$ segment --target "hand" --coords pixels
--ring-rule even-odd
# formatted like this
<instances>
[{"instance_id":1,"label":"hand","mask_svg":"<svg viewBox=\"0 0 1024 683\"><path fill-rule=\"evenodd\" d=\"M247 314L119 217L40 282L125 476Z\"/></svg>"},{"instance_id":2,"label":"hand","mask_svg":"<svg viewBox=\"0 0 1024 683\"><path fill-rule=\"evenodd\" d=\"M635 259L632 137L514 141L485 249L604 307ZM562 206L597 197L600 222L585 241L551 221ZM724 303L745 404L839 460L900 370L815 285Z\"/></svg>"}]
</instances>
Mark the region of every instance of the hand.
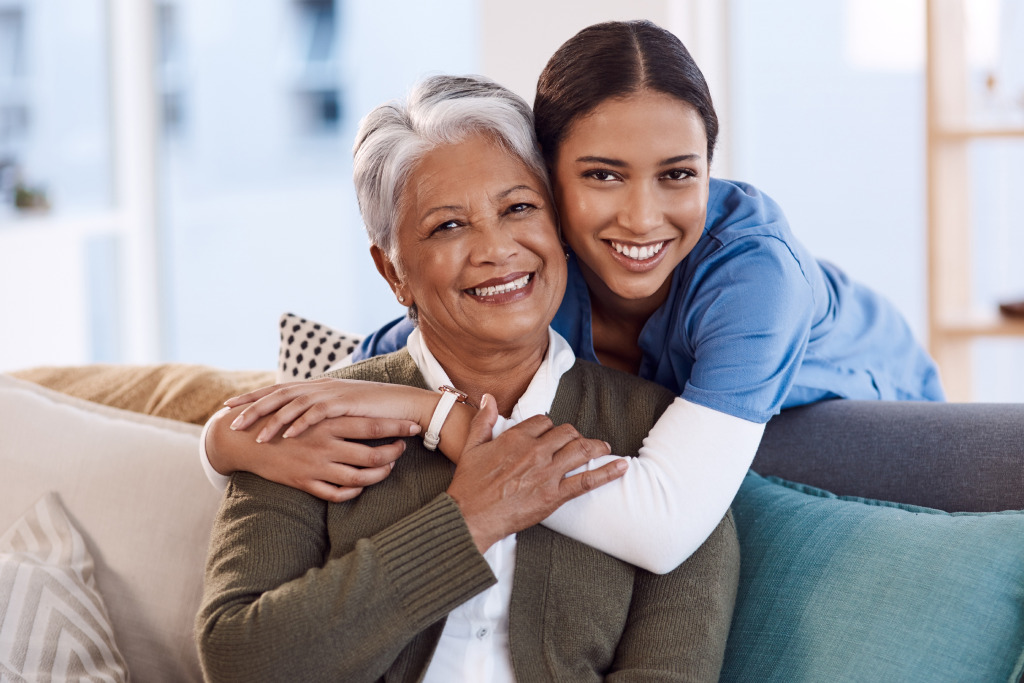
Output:
<instances>
[{"instance_id":1,"label":"hand","mask_svg":"<svg viewBox=\"0 0 1024 683\"><path fill-rule=\"evenodd\" d=\"M262 444L255 443L252 433L264 428L265 417L247 431L228 429L226 424L241 411L236 408L212 424L207 436L206 449L211 465L223 474L239 471L250 471L266 479L302 490L324 500L338 502L354 498L362 492L363 487L379 482L389 475L396 459L405 451L405 443L401 438L381 446L370 446L349 440L405 437L411 429L406 421L356 417L341 417L324 420L304 432L300 437L286 439L274 438Z\"/></svg>"},{"instance_id":2,"label":"hand","mask_svg":"<svg viewBox=\"0 0 1024 683\"><path fill-rule=\"evenodd\" d=\"M567 473L595 458L610 453L609 445L602 441L584 438L569 424L555 427L547 416L531 417L492 440L491 435L498 414L494 398L485 393L479 411L470 424L466 446L459 459L448 493L458 504L481 553L501 538L539 523L565 502L620 477L628 469L625 460L618 460L593 470L566 477Z\"/></svg>"},{"instance_id":3,"label":"hand","mask_svg":"<svg viewBox=\"0 0 1024 683\"><path fill-rule=\"evenodd\" d=\"M348 416L357 416L365 418L389 418L407 421L408 430L401 434L374 432L372 421L365 423L371 431L364 438L384 438L388 436L411 436L419 433L422 429L417 419L422 420L424 412L433 410L438 395L425 390L397 385L363 381L325 378L316 380L288 383L264 387L228 400L225 404L231 407L246 406L230 426L234 430L245 430L261 418L270 416L255 439L259 444L271 440L285 427L284 438L295 437L324 419Z\"/></svg>"}]
</instances>

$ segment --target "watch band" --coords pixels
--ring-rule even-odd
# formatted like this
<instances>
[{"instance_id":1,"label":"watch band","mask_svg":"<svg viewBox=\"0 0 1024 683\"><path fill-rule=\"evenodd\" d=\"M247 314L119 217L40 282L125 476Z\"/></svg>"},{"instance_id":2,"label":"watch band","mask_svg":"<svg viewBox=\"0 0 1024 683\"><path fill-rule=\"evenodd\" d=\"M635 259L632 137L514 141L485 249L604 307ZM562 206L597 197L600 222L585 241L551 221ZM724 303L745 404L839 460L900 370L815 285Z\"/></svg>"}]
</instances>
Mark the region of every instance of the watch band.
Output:
<instances>
[{"instance_id":1,"label":"watch band","mask_svg":"<svg viewBox=\"0 0 1024 683\"><path fill-rule=\"evenodd\" d=\"M448 385L443 385L437 389L441 395L433 413L427 430L423 437L424 445L427 449L432 451L436 450L440 440L440 432L452 408L456 402L466 402L468 395Z\"/></svg>"}]
</instances>

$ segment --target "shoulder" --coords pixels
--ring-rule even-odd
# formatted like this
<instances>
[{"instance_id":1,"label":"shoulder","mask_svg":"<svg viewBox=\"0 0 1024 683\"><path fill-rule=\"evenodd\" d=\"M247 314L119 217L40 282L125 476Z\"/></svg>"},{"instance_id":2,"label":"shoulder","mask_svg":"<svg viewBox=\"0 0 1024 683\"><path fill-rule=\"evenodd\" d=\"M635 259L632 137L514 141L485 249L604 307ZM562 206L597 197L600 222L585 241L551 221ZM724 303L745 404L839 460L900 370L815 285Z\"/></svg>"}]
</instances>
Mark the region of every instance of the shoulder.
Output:
<instances>
[{"instance_id":1,"label":"shoulder","mask_svg":"<svg viewBox=\"0 0 1024 683\"><path fill-rule=\"evenodd\" d=\"M769 249L776 249L793 252L795 241L787 219L782 209L772 198L751 185L737 181L711 179L704 237L715 247L728 246L733 244L758 243Z\"/></svg>"},{"instance_id":2,"label":"shoulder","mask_svg":"<svg viewBox=\"0 0 1024 683\"><path fill-rule=\"evenodd\" d=\"M676 397L673 392L653 382L628 373L588 361L577 359L572 368L564 374L557 393L581 405L586 405L596 418L615 416L617 418L631 415L640 423L646 423L644 433Z\"/></svg>"},{"instance_id":3,"label":"shoulder","mask_svg":"<svg viewBox=\"0 0 1024 683\"><path fill-rule=\"evenodd\" d=\"M820 268L812 255L795 237L781 208L776 202L753 186L736 181L711 179L705 234L693 251L691 262L695 284L712 285L716 290L725 283L748 281L764 285L804 288L814 280L816 269Z\"/></svg>"},{"instance_id":4,"label":"shoulder","mask_svg":"<svg viewBox=\"0 0 1024 683\"><path fill-rule=\"evenodd\" d=\"M396 384L426 388L422 375L407 350L403 349L394 352L370 358L324 374L320 378L348 379Z\"/></svg>"}]
</instances>

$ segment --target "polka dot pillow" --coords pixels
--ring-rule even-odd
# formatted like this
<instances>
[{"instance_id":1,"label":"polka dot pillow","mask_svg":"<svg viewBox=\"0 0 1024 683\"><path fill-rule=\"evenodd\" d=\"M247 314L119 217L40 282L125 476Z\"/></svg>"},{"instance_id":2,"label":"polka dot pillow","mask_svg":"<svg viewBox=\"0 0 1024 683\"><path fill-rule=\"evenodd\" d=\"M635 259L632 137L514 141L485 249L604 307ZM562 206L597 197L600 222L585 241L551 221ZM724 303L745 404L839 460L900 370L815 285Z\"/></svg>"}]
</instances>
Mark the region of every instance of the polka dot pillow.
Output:
<instances>
[{"instance_id":1,"label":"polka dot pillow","mask_svg":"<svg viewBox=\"0 0 1024 683\"><path fill-rule=\"evenodd\" d=\"M291 313L284 313L280 319L280 344L277 377L277 383L309 379L349 363L348 357L362 341L362 336L344 333L317 322L311 321Z\"/></svg>"}]
</instances>

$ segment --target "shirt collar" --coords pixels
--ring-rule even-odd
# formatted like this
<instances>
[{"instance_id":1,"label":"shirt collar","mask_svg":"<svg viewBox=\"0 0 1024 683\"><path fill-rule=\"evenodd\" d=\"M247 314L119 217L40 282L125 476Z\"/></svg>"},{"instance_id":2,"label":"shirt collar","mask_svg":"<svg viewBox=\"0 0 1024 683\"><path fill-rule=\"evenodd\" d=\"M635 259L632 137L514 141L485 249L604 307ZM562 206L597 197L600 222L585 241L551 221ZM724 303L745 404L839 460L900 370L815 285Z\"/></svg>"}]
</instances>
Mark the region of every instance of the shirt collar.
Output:
<instances>
[{"instance_id":1,"label":"shirt collar","mask_svg":"<svg viewBox=\"0 0 1024 683\"><path fill-rule=\"evenodd\" d=\"M562 376L572 367L576 360L575 355L568 343L562 336L549 327L548 332L548 346L541 364L523 395L517 403L508 421L512 425L532 416L549 412ZM429 349L417 327L408 338L407 349L429 387L433 390L444 384L451 384L449 377Z\"/></svg>"}]
</instances>

